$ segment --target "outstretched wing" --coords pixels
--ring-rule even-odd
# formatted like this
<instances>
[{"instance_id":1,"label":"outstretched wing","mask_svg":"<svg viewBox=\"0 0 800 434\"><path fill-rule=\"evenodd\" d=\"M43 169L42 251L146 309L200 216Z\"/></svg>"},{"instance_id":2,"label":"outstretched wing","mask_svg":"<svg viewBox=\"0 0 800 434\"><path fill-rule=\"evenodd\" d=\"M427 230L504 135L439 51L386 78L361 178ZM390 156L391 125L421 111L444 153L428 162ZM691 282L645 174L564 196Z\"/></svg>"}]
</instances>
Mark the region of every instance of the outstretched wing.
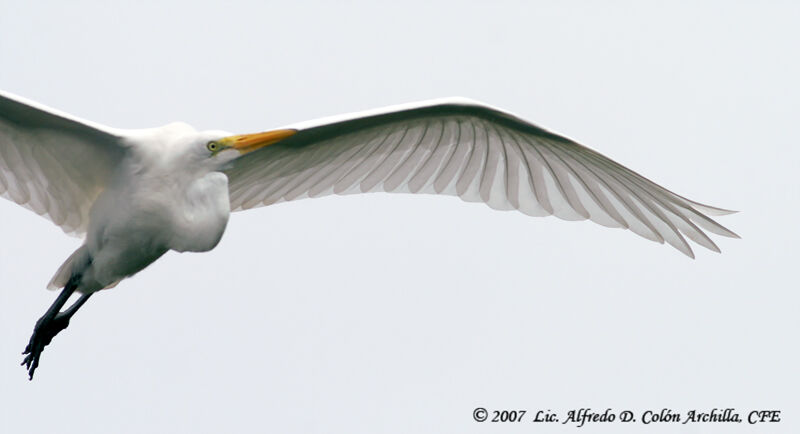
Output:
<instances>
[{"instance_id":1,"label":"outstretched wing","mask_svg":"<svg viewBox=\"0 0 800 434\"><path fill-rule=\"evenodd\" d=\"M118 144L118 138L113 129L82 120L4 92L0 92L0 195L47 217L66 232L77 235L85 233L88 222L89 209L106 184L113 168L122 156L123 150Z\"/></svg>"},{"instance_id":2,"label":"outstretched wing","mask_svg":"<svg viewBox=\"0 0 800 434\"><path fill-rule=\"evenodd\" d=\"M399 107L292 125L298 132L289 138L241 157L227 173L229 178L231 209L238 210L308 197L377 191L444 194L455 195L467 201L484 202L494 209L507 210L515 209L534 216L554 215L566 220L590 219L605 226L629 229L645 238L661 243L665 241L692 258L693 253L684 236L714 251L720 251L704 231L730 237L737 236L707 216L732 212L697 203L675 194L600 154L575 142L496 109L467 100L450 99Z\"/></svg>"}]
</instances>

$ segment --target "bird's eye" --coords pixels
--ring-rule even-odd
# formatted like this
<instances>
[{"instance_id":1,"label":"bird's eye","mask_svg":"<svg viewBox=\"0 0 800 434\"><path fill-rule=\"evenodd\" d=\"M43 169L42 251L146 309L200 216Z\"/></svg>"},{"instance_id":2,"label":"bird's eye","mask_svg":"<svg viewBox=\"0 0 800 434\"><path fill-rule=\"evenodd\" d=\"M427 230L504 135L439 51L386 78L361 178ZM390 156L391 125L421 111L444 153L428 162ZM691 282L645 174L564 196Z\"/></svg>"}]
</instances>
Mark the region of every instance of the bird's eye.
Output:
<instances>
[{"instance_id":1,"label":"bird's eye","mask_svg":"<svg viewBox=\"0 0 800 434\"><path fill-rule=\"evenodd\" d=\"M220 149L220 145L216 142L214 141L212 141L207 144L207 149L211 152L216 152Z\"/></svg>"}]
</instances>

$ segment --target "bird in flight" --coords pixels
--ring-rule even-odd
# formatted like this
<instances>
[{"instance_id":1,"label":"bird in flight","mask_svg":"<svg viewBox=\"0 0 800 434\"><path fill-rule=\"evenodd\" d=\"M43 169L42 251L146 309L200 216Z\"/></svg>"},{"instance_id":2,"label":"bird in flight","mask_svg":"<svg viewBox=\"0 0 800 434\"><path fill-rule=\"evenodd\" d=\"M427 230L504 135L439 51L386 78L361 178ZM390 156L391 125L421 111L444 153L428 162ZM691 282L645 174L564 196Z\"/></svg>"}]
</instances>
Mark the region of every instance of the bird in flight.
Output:
<instances>
[{"instance_id":1,"label":"bird in flight","mask_svg":"<svg viewBox=\"0 0 800 434\"><path fill-rule=\"evenodd\" d=\"M81 119L0 90L0 195L50 219L67 233L82 237L84 242L58 269L47 287L62 290L45 314L36 323L22 360L32 380L42 352L56 334L67 327L72 316L96 291L116 286L123 279L136 274L170 250L200 252L214 249L225 231L230 212L292 200L328 195L382 191L455 195L466 201L482 202L497 210L517 210L532 216L554 215L565 220L590 220L608 227L628 229L641 236L660 243L666 242L690 257L694 257L686 238L717 253L719 249L706 232L728 237L738 236L709 217L733 212L705 205L677 195L591 149L499 109L462 98L441 99L304 122L260 133L236 135L220 131L198 131L181 122L150 129L116 129ZM70 307L61 310L74 292L81 295Z\"/></svg>"}]
</instances>

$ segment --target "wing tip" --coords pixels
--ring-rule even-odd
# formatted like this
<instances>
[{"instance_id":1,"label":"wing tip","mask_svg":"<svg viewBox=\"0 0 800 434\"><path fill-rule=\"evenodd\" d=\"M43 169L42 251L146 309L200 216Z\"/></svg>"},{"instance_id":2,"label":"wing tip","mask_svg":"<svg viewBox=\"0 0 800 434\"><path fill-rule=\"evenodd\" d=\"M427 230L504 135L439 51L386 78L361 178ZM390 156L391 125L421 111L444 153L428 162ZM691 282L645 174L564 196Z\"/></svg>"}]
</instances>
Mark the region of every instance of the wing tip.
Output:
<instances>
[{"instance_id":1,"label":"wing tip","mask_svg":"<svg viewBox=\"0 0 800 434\"><path fill-rule=\"evenodd\" d=\"M737 213L740 211L726 209L712 206L692 201L688 201L691 203L692 207L699 211L703 212L709 215L716 216L721 216L733 214Z\"/></svg>"}]
</instances>

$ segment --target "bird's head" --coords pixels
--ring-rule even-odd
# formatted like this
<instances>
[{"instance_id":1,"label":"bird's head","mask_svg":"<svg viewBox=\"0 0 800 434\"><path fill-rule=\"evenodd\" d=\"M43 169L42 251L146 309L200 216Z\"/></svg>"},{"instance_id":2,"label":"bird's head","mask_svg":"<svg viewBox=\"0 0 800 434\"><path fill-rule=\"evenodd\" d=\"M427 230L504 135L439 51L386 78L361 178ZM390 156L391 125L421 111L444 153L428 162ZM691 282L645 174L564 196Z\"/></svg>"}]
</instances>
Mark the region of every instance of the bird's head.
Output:
<instances>
[{"instance_id":1,"label":"bird's head","mask_svg":"<svg viewBox=\"0 0 800 434\"><path fill-rule=\"evenodd\" d=\"M298 131L291 129L282 129L258 133L241 135L231 135L225 132L211 131L198 133L188 141L188 156L198 166L209 171L225 170L231 162L242 156L278 142L295 134Z\"/></svg>"}]
</instances>

